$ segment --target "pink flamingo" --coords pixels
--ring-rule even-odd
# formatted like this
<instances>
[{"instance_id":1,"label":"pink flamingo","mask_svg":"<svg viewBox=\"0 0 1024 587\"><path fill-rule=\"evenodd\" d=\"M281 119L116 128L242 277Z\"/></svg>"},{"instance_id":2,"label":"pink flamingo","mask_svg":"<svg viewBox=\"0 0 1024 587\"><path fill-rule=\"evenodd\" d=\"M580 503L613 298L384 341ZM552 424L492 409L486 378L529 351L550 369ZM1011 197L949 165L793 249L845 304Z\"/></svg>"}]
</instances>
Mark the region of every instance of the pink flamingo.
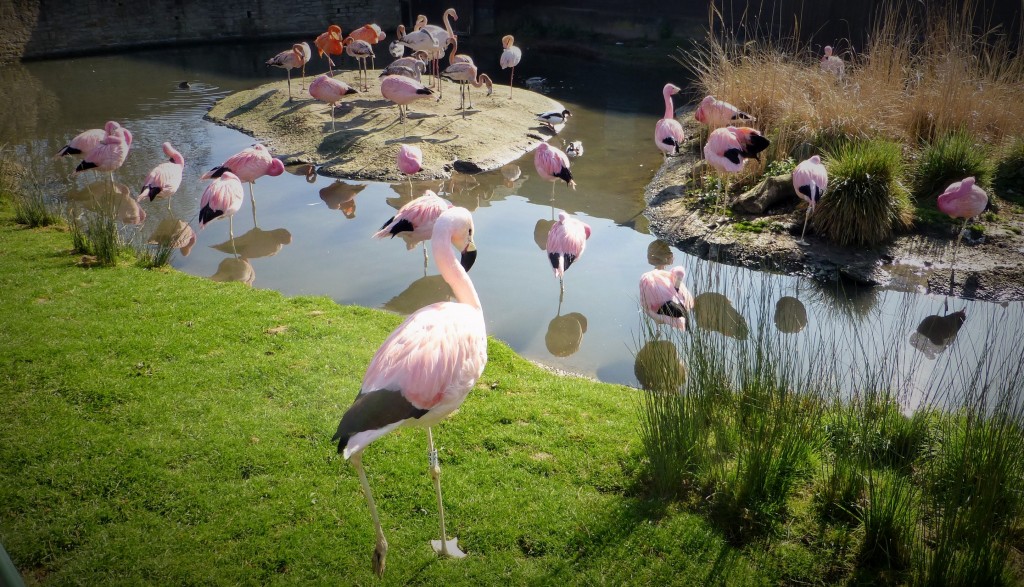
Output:
<instances>
[{"instance_id":1,"label":"pink flamingo","mask_svg":"<svg viewBox=\"0 0 1024 587\"><path fill-rule=\"evenodd\" d=\"M428 24L426 15L418 15L414 27L414 32L421 31L427 32L436 42L435 47L427 49L433 59L433 74L437 79L439 93L443 96L443 90L441 82L440 60L450 40L456 37L451 25L450 19L457 21L458 16L454 8L447 8L443 14L442 19L445 28Z\"/></svg>"},{"instance_id":2,"label":"pink flamingo","mask_svg":"<svg viewBox=\"0 0 1024 587\"><path fill-rule=\"evenodd\" d=\"M718 100L709 95L704 98L695 112L695 119L700 122L712 128L724 127L739 122L755 122L756 118L740 110L731 104L721 100Z\"/></svg>"},{"instance_id":3,"label":"pink flamingo","mask_svg":"<svg viewBox=\"0 0 1024 587\"><path fill-rule=\"evenodd\" d=\"M348 86L345 82L336 79L325 74L321 74L312 81L309 87L309 92L312 97L329 105L332 117L332 132L335 128L335 112L336 104L346 95L358 93L358 91Z\"/></svg>"},{"instance_id":4,"label":"pink flamingo","mask_svg":"<svg viewBox=\"0 0 1024 587\"><path fill-rule=\"evenodd\" d=\"M729 190L728 181L729 174L736 173L743 169L744 158L757 158L759 153L769 146L770 142L754 129L746 127L737 128L732 126L722 128L718 128L712 131L704 148L705 159L717 170L726 177L726 183L722 193L727 199Z\"/></svg>"},{"instance_id":5,"label":"pink flamingo","mask_svg":"<svg viewBox=\"0 0 1024 587\"><path fill-rule=\"evenodd\" d=\"M185 161L182 155L168 142L163 142L162 147L164 154L169 157L169 161L161 163L154 167L145 178L143 187L136 198L138 202L142 202L146 197L152 202L158 195L167 199L170 210L170 198L178 189L181 183Z\"/></svg>"},{"instance_id":6,"label":"pink flamingo","mask_svg":"<svg viewBox=\"0 0 1024 587\"><path fill-rule=\"evenodd\" d=\"M564 284L563 280L564 272L583 254L587 241L591 235L591 228L583 222L568 215L564 212L560 212L558 218L549 231L545 248L555 276L559 279L560 291L564 294Z\"/></svg>"},{"instance_id":7,"label":"pink flamingo","mask_svg":"<svg viewBox=\"0 0 1024 587\"><path fill-rule=\"evenodd\" d=\"M58 158L69 155L76 156L80 158L84 158L95 148L99 145L108 134L112 133L115 129L120 127L119 123L112 121L108 121L105 125L103 129L93 129L87 130L77 135L67 144L58 151L54 158Z\"/></svg>"},{"instance_id":8,"label":"pink flamingo","mask_svg":"<svg viewBox=\"0 0 1024 587\"><path fill-rule=\"evenodd\" d=\"M452 65L456 63L465 63L474 64L473 58L468 55L457 53L458 45L458 36L448 39L448 43L452 48L451 52L449 55L449 65Z\"/></svg>"},{"instance_id":9,"label":"pink flamingo","mask_svg":"<svg viewBox=\"0 0 1024 587\"><path fill-rule=\"evenodd\" d=\"M652 269L641 276L639 284L641 304L645 313L654 321L663 324L682 330L686 329L686 314L694 308L694 299L684 283L686 273L684 267L676 266L670 270Z\"/></svg>"},{"instance_id":10,"label":"pink flamingo","mask_svg":"<svg viewBox=\"0 0 1024 587\"><path fill-rule=\"evenodd\" d=\"M269 151L264 145L257 143L237 153L220 165L213 168L202 175L200 179L216 179L226 172L232 172L240 181L249 183L253 213L254 225L256 224L256 215L254 193L254 184L255 180L266 175L273 177L281 175L285 170L282 162L271 155Z\"/></svg>"},{"instance_id":11,"label":"pink flamingo","mask_svg":"<svg viewBox=\"0 0 1024 587\"><path fill-rule=\"evenodd\" d=\"M333 73L334 64L331 55L340 55L345 51L342 42L342 30L340 26L331 24L325 33L322 33L316 38L314 43L317 48L319 56L322 58L326 56L329 67L329 73Z\"/></svg>"},{"instance_id":12,"label":"pink flamingo","mask_svg":"<svg viewBox=\"0 0 1024 587\"><path fill-rule=\"evenodd\" d=\"M429 57L423 52L415 52L412 56L395 59L393 62L383 69L379 77L383 78L388 75L402 75L408 77L417 81L421 81L421 76L426 70L426 61Z\"/></svg>"},{"instance_id":13,"label":"pink flamingo","mask_svg":"<svg viewBox=\"0 0 1024 587\"><path fill-rule=\"evenodd\" d=\"M431 190L426 190L423 195L407 203L400 208L397 213L385 222L380 230L373 234L373 238L381 239L388 237L400 236L406 242L407 250L411 250L417 244L431 238L437 218L444 212L453 207L452 203L441 197ZM428 259L426 248L424 246L424 265L426 266Z\"/></svg>"},{"instance_id":14,"label":"pink flamingo","mask_svg":"<svg viewBox=\"0 0 1024 587\"><path fill-rule=\"evenodd\" d=\"M493 89L493 85L492 81L487 74L478 73L477 67L471 62L456 62L444 70L441 74L444 77L460 83L460 96L461 98L460 109L463 109L463 117L465 117L465 104L466 98L465 94L469 92L469 108L472 108L471 92L470 86L478 88L485 86L487 87L487 96L491 96Z\"/></svg>"},{"instance_id":15,"label":"pink flamingo","mask_svg":"<svg viewBox=\"0 0 1024 587\"><path fill-rule=\"evenodd\" d=\"M958 238L954 250L951 266L951 289L953 280L952 273L955 269L955 260L968 220L981 214L986 208L988 204L988 195L981 187L976 185L976 179L972 176L951 184L946 189L937 199L937 205L940 211L954 219L963 218L963 224L958 234Z\"/></svg>"},{"instance_id":16,"label":"pink flamingo","mask_svg":"<svg viewBox=\"0 0 1024 587\"><path fill-rule=\"evenodd\" d=\"M304 81L304 66L311 58L312 52L307 42L294 44L290 50L283 51L270 59L266 62L267 66L279 67L285 69L287 74L289 101L293 100L290 90L290 70L293 68L301 68L302 72L302 78ZM304 85L300 90L304 89Z\"/></svg>"},{"instance_id":17,"label":"pink flamingo","mask_svg":"<svg viewBox=\"0 0 1024 587\"><path fill-rule=\"evenodd\" d=\"M358 70L359 80L363 85L363 91L368 91L368 74L365 64L365 59L374 57L373 49L371 44L365 41L353 38L349 35L343 42L347 54L358 61Z\"/></svg>"},{"instance_id":18,"label":"pink flamingo","mask_svg":"<svg viewBox=\"0 0 1024 587\"><path fill-rule=\"evenodd\" d=\"M440 482L440 467L430 428L452 413L461 405L481 374L487 361L487 336L480 300L467 272L476 257L472 215L465 208L452 208L441 215L436 221L431 244L440 273L451 288L457 301L431 304L413 313L389 336L378 350L367 369L359 394L342 418L333 439L338 442L338 449L345 459L350 459L358 474L376 531L376 543L372 561L375 573L380 577L384 572L388 547L361 460L361 453L370 443L398 427L412 425L427 428L429 467L437 498L441 533L440 540L432 541L432 547L439 555L460 558L466 556L459 547L457 538L447 539ZM456 260L453 246L461 252L461 264Z\"/></svg>"},{"instance_id":19,"label":"pink flamingo","mask_svg":"<svg viewBox=\"0 0 1024 587\"><path fill-rule=\"evenodd\" d=\"M565 153L556 147L552 146L545 142L541 142L535 153L534 160L535 167L541 177L547 181L552 182L552 195L550 199L554 200L554 186L556 181L561 178L568 186L575 190L576 185L571 173L569 159Z\"/></svg>"},{"instance_id":20,"label":"pink flamingo","mask_svg":"<svg viewBox=\"0 0 1024 587\"><path fill-rule=\"evenodd\" d=\"M229 219L229 236L233 241L233 217L240 209L245 196L239 177L229 171L225 171L206 187L200 199L199 226L201 231L210 222L219 218L225 217Z\"/></svg>"},{"instance_id":21,"label":"pink flamingo","mask_svg":"<svg viewBox=\"0 0 1024 587\"><path fill-rule=\"evenodd\" d=\"M824 54L820 61L820 68L824 71L826 71L835 75L841 80L844 76L845 66L843 59L833 55L833 48L830 46L824 46Z\"/></svg>"},{"instance_id":22,"label":"pink flamingo","mask_svg":"<svg viewBox=\"0 0 1024 587\"><path fill-rule=\"evenodd\" d=\"M390 75L382 79L380 89L384 98L398 105L400 115L399 119L400 123L405 123L406 115L403 105L407 111L407 105L418 99L425 99L432 96L433 92L414 79L397 75Z\"/></svg>"},{"instance_id":23,"label":"pink flamingo","mask_svg":"<svg viewBox=\"0 0 1024 587\"><path fill-rule=\"evenodd\" d=\"M113 172L122 166L128 154L133 138L131 132L116 123L108 123L106 127L107 133L101 142L87 154L75 169L76 173L91 169L101 172L109 172L111 182L113 182Z\"/></svg>"},{"instance_id":24,"label":"pink flamingo","mask_svg":"<svg viewBox=\"0 0 1024 587\"><path fill-rule=\"evenodd\" d=\"M514 45L514 37L511 35L506 35L501 39L502 43L503 51L500 57L499 61L501 69L511 68L510 77L510 100L512 97L512 91L515 66L520 63L522 54L521 49Z\"/></svg>"},{"instance_id":25,"label":"pink flamingo","mask_svg":"<svg viewBox=\"0 0 1024 587\"><path fill-rule=\"evenodd\" d=\"M658 121L655 130L655 144L663 153L666 158L670 155L677 155L684 138L684 132L682 126L675 118L672 95L679 93L682 89L670 83L664 86L663 93L665 104L665 113L663 118Z\"/></svg>"},{"instance_id":26,"label":"pink flamingo","mask_svg":"<svg viewBox=\"0 0 1024 587\"><path fill-rule=\"evenodd\" d=\"M800 163L794 170L792 176L793 186L799 197L807 202L808 206L799 244L808 245L804 238L809 217L814 211L817 203L828 186L828 177L826 168L821 162L820 155L815 155Z\"/></svg>"},{"instance_id":27,"label":"pink flamingo","mask_svg":"<svg viewBox=\"0 0 1024 587\"><path fill-rule=\"evenodd\" d=\"M396 157L397 166L400 172L406 175L410 185L410 190L412 189L411 176L416 173L422 171L423 154L421 149L414 145L401 144Z\"/></svg>"}]
</instances>

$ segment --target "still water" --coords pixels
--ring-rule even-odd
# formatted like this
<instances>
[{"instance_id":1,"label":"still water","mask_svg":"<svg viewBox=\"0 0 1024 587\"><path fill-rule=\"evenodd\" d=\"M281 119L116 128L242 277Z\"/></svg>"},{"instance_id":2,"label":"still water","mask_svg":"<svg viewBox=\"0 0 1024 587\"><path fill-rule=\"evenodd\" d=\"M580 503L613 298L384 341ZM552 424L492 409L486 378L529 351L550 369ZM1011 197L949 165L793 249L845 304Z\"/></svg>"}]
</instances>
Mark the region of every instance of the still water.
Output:
<instances>
[{"instance_id":1,"label":"still water","mask_svg":"<svg viewBox=\"0 0 1024 587\"><path fill-rule=\"evenodd\" d=\"M227 222L217 221L203 230L187 256L177 253L171 264L187 273L278 290L287 295L325 295L337 301L407 313L450 294L433 265L399 239L379 241L369 238L402 204L429 187L474 212L480 255L471 275L481 297L489 332L534 361L607 381L635 385L634 358L641 332L637 283L642 272L671 260L688 268L690 289L698 296L698 325L737 340L755 336L759 328L775 328L797 354L823 339L848 341L850 352L840 352L839 364L854 369L884 353L900 356L923 382L948 354L979 348L998 324L1003 332L1019 332L1024 324L1024 303L992 304L927 295L911 275L903 291L874 290L849 296L799 277L771 276L696 259L670 248L650 234L644 215L643 189L662 160L652 141L654 124L664 110L660 89L668 81L685 87L685 71L666 56L663 65L639 67L532 53L527 45L516 78L545 77L541 90L567 106L575 115L554 142L581 140L585 155L572 161L577 191L558 185L551 201L551 184L537 177L530 154L496 172L435 181L394 184L344 181L305 175L304 169L257 181L255 218L248 198L234 221L235 243L229 243ZM219 97L284 76L262 64L288 43L144 51L133 54L46 61L0 68L0 89L9 108L0 115L0 140L30 158L60 197L84 202L106 189L96 177L69 177L73 163L48 158L77 133L115 119L133 132L135 139L127 162L114 176L123 185L124 221L135 222L140 215L124 195L137 193L148 170L163 159L159 144L170 140L186 159L184 182L168 208L164 200L141 204L147 220L125 227L128 234L142 243L165 223L181 220L197 228L198 203L205 184L198 175L254 142L252 137L202 120L205 112ZM549 226L560 210L576 215L593 228L585 253L566 275L563 298L542 247ZM497 63L497 50L475 52L478 63ZM482 66L500 84L509 78L495 66ZM479 100L480 108L504 95L499 84L493 97ZM1000 344L995 351L1010 357L1012 344ZM309 69L316 74L324 67L315 57ZM950 313L964 310L963 327Z\"/></svg>"}]
</instances>

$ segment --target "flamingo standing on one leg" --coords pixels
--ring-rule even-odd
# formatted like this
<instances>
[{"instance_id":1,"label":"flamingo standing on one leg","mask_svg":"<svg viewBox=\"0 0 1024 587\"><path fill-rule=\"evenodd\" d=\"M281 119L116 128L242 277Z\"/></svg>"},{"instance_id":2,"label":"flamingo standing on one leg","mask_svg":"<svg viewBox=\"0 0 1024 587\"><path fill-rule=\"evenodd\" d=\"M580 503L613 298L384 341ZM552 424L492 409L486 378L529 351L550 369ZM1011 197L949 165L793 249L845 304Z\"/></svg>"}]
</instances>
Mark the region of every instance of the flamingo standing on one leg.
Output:
<instances>
[{"instance_id":1,"label":"flamingo standing on one leg","mask_svg":"<svg viewBox=\"0 0 1024 587\"><path fill-rule=\"evenodd\" d=\"M329 73L333 74L333 68L335 65L330 55L342 55L344 51L342 40L342 30L340 26L331 24L325 33L321 33L315 40L315 45L321 58L326 56L329 68Z\"/></svg>"},{"instance_id":2,"label":"flamingo standing on one leg","mask_svg":"<svg viewBox=\"0 0 1024 587\"><path fill-rule=\"evenodd\" d=\"M396 157L397 166L400 172L406 175L410 185L410 192L412 188L411 179L412 175L422 170L423 153L421 149L414 145L401 144Z\"/></svg>"},{"instance_id":3,"label":"flamingo standing on one leg","mask_svg":"<svg viewBox=\"0 0 1024 587\"><path fill-rule=\"evenodd\" d=\"M670 155L678 155L680 147L684 139L684 132L681 124L675 118L672 95L679 93L682 89L670 83L664 86L663 93L665 104L665 113L663 118L658 121L655 130L655 144L663 153L666 159Z\"/></svg>"},{"instance_id":4,"label":"flamingo standing on one leg","mask_svg":"<svg viewBox=\"0 0 1024 587\"><path fill-rule=\"evenodd\" d=\"M444 28L434 25L427 24L427 19L425 15L418 15L414 27L414 31L424 30L430 34L437 42L436 46L432 49L428 49L433 59L433 74L436 78L439 92L443 95L443 90L441 84L441 79L440 60L443 55L449 40L456 36L452 28L450 20L458 20L458 16L454 8L447 8L443 14L442 19L444 24Z\"/></svg>"},{"instance_id":5,"label":"flamingo standing on one leg","mask_svg":"<svg viewBox=\"0 0 1024 587\"><path fill-rule=\"evenodd\" d=\"M398 212L384 223L379 231L375 232L372 238L381 238L400 236L406 243L408 251L412 249L419 243L431 239L436 219L444 212L453 207L452 203L441 197L431 190L426 190L423 195L403 205ZM426 248L424 248L424 267L428 260Z\"/></svg>"},{"instance_id":6,"label":"flamingo standing on one leg","mask_svg":"<svg viewBox=\"0 0 1024 587\"><path fill-rule=\"evenodd\" d=\"M704 148L704 154L707 161L726 178L726 183L722 193L723 198L727 199L729 190L728 183L729 174L736 173L742 170L745 158L758 158L758 154L769 146L770 142L754 129L746 127L737 128L732 126L718 128L712 131Z\"/></svg>"},{"instance_id":7,"label":"flamingo standing on one leg","mask_svg":"<svg viewBox=\"0 0 1024 587\"><path fill-rule=\"evenodd\" d=\"M58 158L69 155L84 158L103 141L103 139L115 129L120 127L119 123L112 121L108 121L102 129L93 129L87 130L77 135L56 153L54 158Z\"/></svg>"},{"instance_id":8,"label":"flamingo standing on one leg","mask_svg":"<svg viewBox=\"0 0 1024 587\"><path fill-rule=\"evenodd\" d=\"M512 97L512 91L515 66L519 64L522 54L521 49L514 45L514 37L511 35L505 35L502 40L503 51L499 59L501 69L511 68L510 79L510 100Z\"/></svg>"},{"instance_id":9,"label":"flamingo standing on one leg","mask_svg":"<svg viewBox=\"0 0 1024 587\"><path fill-rule=\"evenodd\" d=\"M360 40L364 41L372 46L384 40L387 36L378 25L371 23L358 28L352 31L348 37L354 40ZM370 57L371 61L371 69L375 69L374 55L371 49Z\"/></svg>"},{"instance_id":10,"label":"flamingo standing on one leg","mask_svg":"<svg viewBox=\"0 0 1024 587\"><path fill-rule=\"evenodd\" d=\"M483 86L487 86L487 96L491 96L493 89L493 83L487 74L478 74L478 68L471 62L456 62L444 70L441 75L444 77L460 83L460 88L461 100L460 107L463 111L463 118L465 115L465 107L466 98L465 94L469 92L469 108L472 108L471 91L469 87L470 86L479 88Z\"/></svg>"},{"instance_id":11,"label":"flamingo standing on one leg","mask_svg":"<svg viewBox=\"0 0 1024 587\"><path fill-rule=\"evenodd\" d=\"M831 73L841 80L843 79L845 70L845 63L841 57L833 55L833 48L830 46L824 46L824 54L820 61L820 68L823 70Z\"/></svg>"},{"instance_id":12,"label":"flamingo standing on one leg","mask_svg":"<svg viewBox=\"0 0 1024 587\"><path fill-rule=\"evenodd\" d=\"M940 211L955 219L963 218L963 223L959 231L951 265L950 291L952 292L953 276L957 254L968 220L981 214L986 208L988 204L988 195L981 187L976 185L976 178L972 176L950 185L945 190L937 199L937 205Z\"/></svg>"},{"instance_id":13,"label":"flamingo standing on one leg","mask_svg":"<svg viewBox=\"0 0 1024 587\"><path fill-rule=\"evenodd\" d=\"M560 212L557 220L552 226L548 234L545 248L555 276L559 279L561 292L564 293L564 286L563 277L566 270L583 254L586 244L591 235L591 228L583 222L568 215L564 212Z\"/></svg>"},{"instance_id":14,"label":"flamingo standing on one leg","mask_svg":"<svg viewBox=\"0 0 1024 587\"><path fill-rule=\"evenodd\" d=\"M715 98L709 95L704 98L698 107L694 114L696 120L708 126L712 129L736 124L742 122L755 122L756 118L740 110L736 107L729 103Z\"/></svg>"},{"instance_id":15,"label":"flamingo standing on one leg","mask_svg":"<svg viewBox=\"0 0 1024 587\"><path fill-rule=\"evenodd\" d=\"M799 197L807 202L808 206L799 244L808 245L804 238L809 217L813 214L817 203L827 188L828 180L827 170L821 162L820 156L816 155L800 163L794 170L792 176L793 185Z\"/></svg>"},{"instance_id":16,"label":"flamingo standing on one leg","mask_svg":"<svg viewBox=\"0 0 1024 587\"><path fill-rule=\"evenodd\" d=\"M299 91L304 90L304 65L311 59L312 53L308 44L304 42L295 44L292 48L276 55L267 61L265 65L282 68L286 70L288 85L289 102L293 99L290 90L290 70L294 68L301 68L303 84Z\"/></svg>"},{"instance_id":17,"label":"flamingo standing on one leg","mask_svg":"<svg viewBox=\"0 0 1024 587\"><path fill-rule=\"evenodd\" d=\"M552 195L550 199L554 200L554 184L559 179L565 181L569 187L575 190L576 185L571 173L569 159L565 153L556 147L550 145L543 141L537 148L534 158L534 163L539 175L547 181L552 182Z\"/></svg>"},{"instance_id":18,"label":"flamingo standing on one leg","mask_svg":"<svg viewBox=\"0 0 1024 587\"><path fill-rule=\"evenodd\" d=\"M163 142L162 149L169 160L154 167L145 178L143 187L136 199L140 203L147 198L152 201L158 196L166 198L168 202L168 211L170 207L170 198L178 189L181 183L185 161L182 155L174 148L170 142Z\"/></svg>"},{"instance_id":19,"label":"flamingo standing on one leg","mask_svg":"<svg viewBox=\"0 0 1024 587\"><path fill-rule=\"evenodd\" d=\"M365 59L374 57L372 45L366 41L355 39L350 36L343 41L346 53L358 61L359 79L363 86L363 91L368 91L368 74L365 63Z\"/></svg>"},{"instance_id":20,"label":"flamingo standing on one leg","mask_svg":"<svg viewBox=\"0 0 1024 587\"><path fill-rule=\"evenodd\" d=\"M232 172L240 181L249 183L254 225L256 225L256 215L254 193L254 184L255 180L265 175L273 177L281 175L284 171L284 166L281 161L273 157L264 145L257 143L232 156L222 164L213 168L202 175L200 179L216 179L226 172Z\"/></svg>"},{"instance_id":21,"label":"flamingo standing on one leg","mask_svg":"<svg viewBox=\"0 0 1024 587\"><path fill-rule=\"evenodd\" d=\"M358 93L355 89L348 86L345 82L336 79L325 74L321 74L310 83L309 92L313 98L328 104L330 108L332 119L332 132L335 128L335 112L336 104L346 95Z\"/></svg>"},{"instance_id":22,"label":"flamingo standing on one leg","mask_svg":"<svg viewBox=\"0 0 1024 587\"><path fill-rule=\"evenodd\" d=\"M430 98L433 94L432 90L423 86L420 82L404 76L390 75L381 80L380 89L384 98L396 104L399 109L399 121L404 124L406 117L404 107L416 100Z\"/></svg>"},{"instance_id":23,"label":"flamingo standing on one leg","mask_svg":"<svg viewBox=\"0 0 1024 587\"><path fill-rule=\"evenodd\" d=\"M106 127L107 133L101 142L87 154L75 169L75 173L93 169L100 172L109 172L111 183L113 183L112 173L123 165L130 149L133 138L131 132L116 123L108 123Z\"/></svg>"},{"instance_id":24,"label":"flamingo standing on one leg","mask_svg":"<svg viewBox=\"0 0 1024 587\"><path fill-rule=\"evenodd\" d=\"M241 207L244 199L244 192L239 178L231 171L226 171L208 185L201 196L199 218L199 226L201 231L209 222L224 217L229 218L229 236L233 241L233 217Z\"/></svg>"},{"instance_id":25,"label":"flamingo standing on one leg","mask_svg":"<svg viewBox=\"0 0 1024 587\"><path fill-rule=\"evenodd\" d=\"M332 440L338 441L338 449L345 459L350 459L357 472L375 526L376 543L372 561L375 573L380 577L385 570L388 545L382 530L377 510L361 460L362 451L374 440L401 426L413 425L427 428L429 469L437 496L441 537L431 545L440 556L465 557L455 538L449 540L446 534L438 455L434 445L431 428L453 412L461 405L481 374L487 361L487 340L485 323L479 298L467 272L476 257L472 216L465 208L451 208L437 219L431 241L434 256L442 277L452 289L457 301L435 303L413 313L389 336L378 350L367 369L359 394L344 415ZM456 259L453 246L461 252L461 264Z\"/></svg>"},{"instance_id":26,"label":"flamingo standing on one leg","mask_svg":"<svg viewBox=\"0 0 1024 587\"><path fill-rule=\"evenodd\" d=\"M686 330L686 315L694 308L694 299L684 284L685 270L682 266L675 266L670 270L654 269L643 274L640 279L639 284L641 304L645 313L656 322L682 330Z\"/></svg>"}]
</instances>

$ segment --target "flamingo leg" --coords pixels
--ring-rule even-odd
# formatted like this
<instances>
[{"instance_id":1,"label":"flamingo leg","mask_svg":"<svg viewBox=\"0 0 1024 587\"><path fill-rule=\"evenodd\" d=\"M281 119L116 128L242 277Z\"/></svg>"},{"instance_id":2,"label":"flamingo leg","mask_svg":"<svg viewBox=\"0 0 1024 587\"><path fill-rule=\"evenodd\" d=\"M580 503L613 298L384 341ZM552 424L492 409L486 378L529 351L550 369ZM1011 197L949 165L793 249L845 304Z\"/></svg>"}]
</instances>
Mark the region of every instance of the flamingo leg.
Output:
<instances>
[{"instance_id":1,"label":"flamingo leg","mask_svg":"<svg viewBox=\"0 0 1024 587\"><path fill-rule=\"evenodd\" d=\"M229 216L229 237L232 241L233 243L233 216Z\"/></svg>"},{"instance_id":2,"label":"flamingo leg","mask_svg":"<svg viewBox=\"0 0 1024 587\"><path fill-rule=\"evenodd\" d=\"M449 556L453 558L463 558L467 555L458 547L457 538L449 540L446 537L443 502L442 497L440 481L440 467L437 452L434 446L431 429L428 427L427 432L428 436L429 448L430 474L433 480L438 502L440 527L441 536L440 540L432 540L431 544L435 552L443 556Z\"/></svg>"},{"instance_id":3,"label":"flamingo leg","mask_svg":"<svg viewBox=\"0 0 1024 587\"><path fill-rule=\"evenodd\" d=\"M361 452L353 455L350 459L359 476L360 483L370 511L371 517L375 527L376 537L376 542L374 554L372 560L372 565L375 573L379 577L383 575L386 565L386 558L388 546L381 527L377 510L375 503L361 460Z\"/></svg>"},{"instance_id":4,"label":"flamingo leg","mask_svg":"<svg viewBox=\"0 0 1024 587\"><path fill-rule=\"evenodd\" d=\"M804 245L808 244L804 237L806 230L807 225L811 211L809 206L805 214L805 220L802 231L800 241L799 239L798 244Z\"/></svg>"},{"instance_id":5,"label":"flamingo leg","mask_svg":"<svg viewBox=\"0 0 1024 587\"><path fill-rule=\"evenodd\" d=\"M551 200L553 202L555 198L554 195L556 181L552 181L552 185Z\"/></svg>"},{"instance_id":6,"label":"flamingo leg","mask_svg":"<svg viewBox=\"0 0 1024 587\"><path fill-rule=\"evenodd\" d=\"M287 80L289 101L292 101L292 98L290 90L290 69L286 69Z\"/></svg>"},{"instance_id":7,"label":"flamingo leg","mask_svg":"<svg viewBox=\"0 0 1024 587\"><path fill-rule=\"evenodd\" d=\"M300 93L305 90L304 83L304 72L305 62L301 67L300 88Z\"/></svg>"},{"instance_id":8,"label":"flamingo leg","mask_svg":"<svg viewBox=\"0 0 1024 587\"><path fill-rule=\"evenodd\" d=\"M510 76L510 93L509 97L511 100L512 96L512 92L514 75L514 66L512 66Z\"/></svg>"},{"instance_id":9,"label":"flamingo leg","mask_svg":"<svg viewBox=\"0 0 1024 587\"><path fill-rule=\"evenodd\" d=\"M250 196L252 207L253 219L254 223L254 227L258 227L256 219L256 204L254 196L254 182L249 182L250 192Z\"/></svg>"},{"instance_id":10,"label":"flamingo leg","mask_svg":"<svg viewBox=\"0 0 1024 587\"><path fill-rule=\"evenodd\" d=\"M954 248L954 251L951 263L951 271L949 295L953 295L953 290L955 277L956 259L959 247L961 243L966 226L969 219L965 218L958 235L958 238Z\"/></svg>"}]
</instances>

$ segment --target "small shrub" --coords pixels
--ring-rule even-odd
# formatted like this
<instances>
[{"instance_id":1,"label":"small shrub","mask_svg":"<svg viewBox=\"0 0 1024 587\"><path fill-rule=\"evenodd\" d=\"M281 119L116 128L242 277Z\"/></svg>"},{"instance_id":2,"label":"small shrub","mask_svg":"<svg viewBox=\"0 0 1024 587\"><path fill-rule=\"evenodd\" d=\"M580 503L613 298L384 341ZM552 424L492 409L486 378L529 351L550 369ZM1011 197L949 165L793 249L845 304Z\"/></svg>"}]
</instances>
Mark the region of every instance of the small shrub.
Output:
<instances>
[{"instance_id":1,"label":"small shrub","mask_svg":"<svg viewBox=\"0 0 1024 587\"><path fill-rule=\"evenodd\" d=\"M913 194L919 206L935 207L935 199L952 183L970 176L975 177L978 185L983 188L989 185L992 175L992 166L987 157L986 149L975 143L974 137L963 131L956 131L944 135L935 142L925 145L918 157L913 174Z\"/></svg>"},{"instance_id":2,"label":"small shrub","mask_svg":"<svg viewBox=\"0 0 1024 587\"><path fill-rule=\"evenodd\" d=\"M896 143L882 140L850 141L828 156L829 189L812 217L812 224L819 233L840 245L877 245L889 239L897 232L909 228L912 221L912 208L908 192L902 183L904 170L900 146Z\"/></svg>"},{"instance_id":3,"label":"small shrub","mask_svg":"<svg viewBox=\"0 0 1024 587\"><path fill-rule=\"evenodd\" d=\"M1011 143L997 163L995 170L992 184L996 195L1003 199L1024 205L1024 138L1018 137Z\"/></svg>"},{"instance_id":4,"label":"small shrub","mask_svg":"<svg viewBox=\"0 0 1024 587\"><path fill-rule=\"evenodd\" d=\"M75 252L95 257L97 264L109 266L115 265L123 252L128 248L123 239L116 220L110 216L98 213L86 212L76 215L73 210L66 215L66 219L72 239L73 248Z\"/></svg>"}]
</instances>

